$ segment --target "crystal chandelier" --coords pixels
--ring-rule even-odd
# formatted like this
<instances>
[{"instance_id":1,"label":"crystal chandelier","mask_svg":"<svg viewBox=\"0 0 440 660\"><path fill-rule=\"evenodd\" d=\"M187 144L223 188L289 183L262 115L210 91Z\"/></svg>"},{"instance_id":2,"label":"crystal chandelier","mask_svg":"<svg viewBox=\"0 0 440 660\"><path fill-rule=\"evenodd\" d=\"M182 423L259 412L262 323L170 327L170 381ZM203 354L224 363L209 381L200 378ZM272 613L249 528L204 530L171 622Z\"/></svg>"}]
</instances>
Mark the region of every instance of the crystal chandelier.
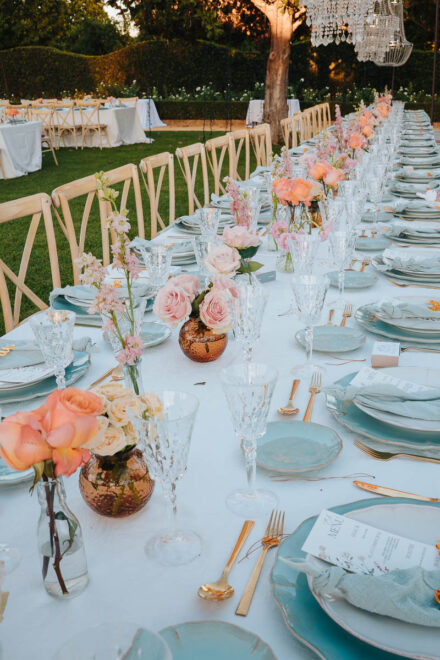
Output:
<instances>
[{"instance_id":1,"label":"crystal chandelier","mask_svg":"<svg viewBox=\"0 0 440 660\"><path fill-rule=\"evenodd\" d=\"M387 51L391 43L397 43L398 36L400 31L400 25L399 16L394 13L391 6L392 0L376 0L372 13L366 19L364 26L362 39L355 44L355 49L360 61L372 60L376 62L383 62Z\"/></svg>"},{"instance_id":2,"label":"crystal chandelier","mask_svg":"<svg viewBox=\"0 0 440 660\"><path fill-rule=\"evenodd\" d=\"M413 44L406 39L403 16L403 3L398 0L390 0L391 11L398 17L399 23L399 28L394 38L389 42L388 47L383 58L374 59L373 62L379 66L401 66L406 63L413 49Z\"/></svg>"},{"instance_id":3,"label":"crystal chandelier","mask_svg":"<svg viewBox=\"0 0 440 660\"><path fill-rule=\"evenodd\" d=\"M362 39L367 18L372 14L375 0L303 0L302 4L307 8L306 24L311 26L311 41L313 46L327 45L333 41L337 43L344 41L355 44Z\"/></svg>"}]
</instances>

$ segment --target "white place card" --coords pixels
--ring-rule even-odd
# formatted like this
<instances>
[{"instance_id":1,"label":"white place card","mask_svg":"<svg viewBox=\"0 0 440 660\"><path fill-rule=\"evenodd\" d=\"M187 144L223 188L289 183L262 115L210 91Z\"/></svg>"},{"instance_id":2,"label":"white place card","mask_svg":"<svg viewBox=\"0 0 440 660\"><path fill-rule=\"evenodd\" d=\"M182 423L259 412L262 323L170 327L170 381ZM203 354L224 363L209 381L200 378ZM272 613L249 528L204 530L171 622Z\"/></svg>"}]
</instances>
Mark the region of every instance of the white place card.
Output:
<instances>
[{"instance_id":1,"label":"white place card","mask_svg":"<svg viewBox=\"0 0 440 660\"><path fill-rule=\"evenodd\" d=\"M338 566L350 572L378 575L397 569L404 569L420 566L427 570L440 569L440 560L438 552L434 546L429 545L396 535L327 510L323 510L316 521L309 535L302 546L303 551L327 562Z\"/></svg>"},{"instance_id":2,"label":"white place card","mask_svg":"<svg viewBox=\"0 0 440 660\"><path fill-rule=\"evenodd\" d=\"M373 346L371 361L372 368L398 366L400 353L400 343L398 342L376 341Z\"/></svg>"}]
</instances>

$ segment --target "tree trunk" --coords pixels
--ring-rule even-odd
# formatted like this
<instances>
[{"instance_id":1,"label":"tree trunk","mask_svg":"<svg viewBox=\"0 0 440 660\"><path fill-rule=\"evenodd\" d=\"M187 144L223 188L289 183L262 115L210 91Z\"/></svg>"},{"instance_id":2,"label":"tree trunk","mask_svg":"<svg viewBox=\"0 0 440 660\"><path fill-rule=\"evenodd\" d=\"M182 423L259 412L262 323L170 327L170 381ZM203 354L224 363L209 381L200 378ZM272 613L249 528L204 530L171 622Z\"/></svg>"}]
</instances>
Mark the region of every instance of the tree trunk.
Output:
<instances>
[{"instance_id":1,"label":"tree trunk","mask_svg":"<svg viewBox=\"0 0 440 660\"><path fill-rule=\"evenodd\" d=\"M289 12L281 13L275 4L267 14L270 23L271 41L270 52L267 64L265 90L264 121L270 124L273 144L279 144L281 134L280 121L288 116L287 98L290 51L290 42L293 31L293 21L292 16Z\"/></svg>"}]
</instances>

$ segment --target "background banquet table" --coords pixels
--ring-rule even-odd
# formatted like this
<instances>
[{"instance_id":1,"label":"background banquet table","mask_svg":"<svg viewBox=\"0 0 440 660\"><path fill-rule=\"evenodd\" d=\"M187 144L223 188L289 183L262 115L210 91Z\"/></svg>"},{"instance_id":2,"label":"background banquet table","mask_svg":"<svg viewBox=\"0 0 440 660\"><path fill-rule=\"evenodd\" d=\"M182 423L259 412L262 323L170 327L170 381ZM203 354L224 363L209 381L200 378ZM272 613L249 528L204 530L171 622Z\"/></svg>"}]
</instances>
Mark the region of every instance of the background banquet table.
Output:
<instances>
[{"instance_id":1,"label":"background banquet table","mask_svg":"<svg viewBox=\"0 0 440 660\"><path fill-rule=\"evenodd\" d=\"M160 118L155 104L153 99L149 98L150 99L138 99L136 107L138 115L141 125L144 130L148 130L155 128L166 126L165 122L162 122Z\"/></svg>"},{"instance_id":2,"label":"background banquet table","mask_svg":"<svg viewBox=\"0 0 440 660\"><path fill-rule=\"evenodd\" d=\"M219 371L239 358L238 348L231 335L227 349L218 361L204 364L189 361L179 349L176 329L166 342L143 353L143 378L146 391L168 388L193 392L200 400L186 475L178 486L178 500L182 521L198 532L203 540L203 554L191 564L176 568L158 566L147 559L143 548L149 535L163 527L165 510L159 486L144 510L128 518L117 520L100 517L88 508L80 496L77 474L65 480L69 504L81 522L88 561L90 584L80 596L70 601L60 602L47 595L41 579L36 539L36 527L40 509L36 495L29 496L28 485L0 490L0 541L18 547L24 557L18 569L7 577L5 586L10 595L0 633L3 660L48 660L65 640L91 625L118 620L136 622L156 631L178 622L211 619L225 620L244 627L257 634L270 645L279 660L305 660L317 657L291 635L271 591L270 573L276 557L276 549L269 552L248 617L237 617L234 612L257 558L256 552L231 569L230 582L236 590L232 599L219 603L202 601L197 595L198 586L219 576L236 540L243 521L228 511L224 501L229 491L245 484L245 469L219 379ZM353 446L354 436L336 423L326 408L323 394L318 394L312 420L335 429L345 443L340 455L331 465L312 476L327 477L366 473L365 481L432 496L438 495L438 465L400 460L383 463L368 458ZM262 337L255 350L255 359L277 367L279 373L268 421L279 419L276 409L287 401L293 376L290 369L305 360L304 351L295 343L294 334L302 325L293 315L280 316L289 306L291 298L290 275L277 273L277 280L263 285L270 296L263 322ZM256 483L277 493L280 507L286 511L285 533L290 533L305 519L331 506L364 499L364 493L352 486L352 479L286 482L273 482L268 473L258 470ZM367 361L343 364L327 355L315 353L316 362L327 367L324 385L369 364L374 337L368 334L366 344L348 357ZM97 341L100 351L92 354L92 368L77 386L85 388L113 365L114 360L98 329L76 327L75 336L89 335ZM346 299L355 306L396 294L396 290L381 277L373 288L362 290L346 290ZM419 352L408 352L401 355L400 366L436 367L440 356ZM302 419L308 398L308 382L302 380L295 403L302 410L297 419ZM262 537L267 521L257 520L245 549ZM265 263L265 270L274 268L276 254L260 250L257 258ZM10 334L10 338L30 337L30 326L26 323ZM16 405L3 408L2 415L15 412ZM426 299L438 298L437 292L426 290ZM337 297L337 289L329 289L328 299ZM30 402L21 409L35 408L38 402ZM320 248L323 257L328 245L322 244ZM356 323L352 317L346 324L355 327Z\"/></svg>"},{"instance_id":3,"label":"background banquet table","mask_svg":"<svg viewBox=\"0 0 440 660\"><path fill-rule=\"evenodd\" d=\"M38 121L32 121L21 123L8 123L0 124L0 149L3 166L6 178L13 178L23 176L27 174L41 169L42 163L41 133L42 124Z\"/></svg>"},{"instance_id":4,"label":"background banquet table","mask_svg":"<svg viewBox=\"0 0 440 660\"><path fill-rule=\"evenodd\" d=\"M126 144L146 143L147 140L135 107L102 107L100 110L100 120L101 124L107 125L108 136L111 147L117 147ZM92 139L90 132L87 136L85 146L99 147L99 135L95 132ZM64 140L61 141L61 146L75 146L73 135L65 133ZM75 125L81 125L81 114L78 108L74 112ZM54 112L54 124L58 125L58 113L65 112L62 110L58 110ZM102 134L102 147L109 147L105 138ZM78 146L81 146L81 134L77 133L77 140Z\"/></svg>"},{"instance_id":5,"label":"background banquet table","mask_svg":"<svg viewBox=\"0 0 440 660\"><path fill-rule=\"evenodd\" d=\"M256 99L250 101L248 107L246 117L246 127L251 127L257 124L261 124L263 122L264 104L264 100L254 100ZM288 109L288 116L291 117L296 112L300 112L300 105L298 99L287 99Z\"/></svg>"}]
</instances>

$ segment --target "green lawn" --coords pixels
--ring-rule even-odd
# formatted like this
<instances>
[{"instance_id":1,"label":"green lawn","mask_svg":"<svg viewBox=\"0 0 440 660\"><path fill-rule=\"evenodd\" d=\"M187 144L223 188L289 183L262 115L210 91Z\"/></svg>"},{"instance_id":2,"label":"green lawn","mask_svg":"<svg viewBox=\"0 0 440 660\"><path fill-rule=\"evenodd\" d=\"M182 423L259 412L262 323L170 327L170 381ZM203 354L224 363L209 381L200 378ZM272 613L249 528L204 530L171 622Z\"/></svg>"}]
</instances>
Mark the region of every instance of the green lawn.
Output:
<instances>
[{"instance_id":1,"label":"green lawn","mask_svg":"<svg viewBox=\"0 0 440 660\"><path fill-rule=\"evenodd\" d=\"M177 147L194 143L203 139L202 131L153 132L154 144L141 144L101 150L88 148L83 150L61 148L56 152L59 163L58 168L54 163L50 153L43 154L43 166L41 170L24 177L0 181L0 203L40 192L45 192L50 195L53 189L59 186L102 170L109 170L130 162L138 165L143 157L166 151L174 152ZM44 229L40 226L35 242L26 280L29 287L46 302L51 289L51 278ZM0 258L17 274L30 219L23 219L0 225ZM72 283L72 268L69 247L54 217L56 235L61 274L63 284ZM86 250L101 256L100 249L101 239L98 209L95 201L87 232ZM188 205L186 186L176 159L175 161L176 216L187 213ZM148 198L141 179L146 235L149 236L150 220ZM76 226L80 227L85 198L71 204ZM24 298L22 305L21 319L35 311L34 306ZM161 196L164 201L164 213L162 217L166 218L166 209L168 194L168 186L166 181ZM129 197L128 206L135 227L134 205L133 200ZM3 332L3 319L0 318L0 333ZM251 171L255 165L254 159L251 160ZM220 134L215 132L212 137Z\"/></svg>"}]
</instances>

